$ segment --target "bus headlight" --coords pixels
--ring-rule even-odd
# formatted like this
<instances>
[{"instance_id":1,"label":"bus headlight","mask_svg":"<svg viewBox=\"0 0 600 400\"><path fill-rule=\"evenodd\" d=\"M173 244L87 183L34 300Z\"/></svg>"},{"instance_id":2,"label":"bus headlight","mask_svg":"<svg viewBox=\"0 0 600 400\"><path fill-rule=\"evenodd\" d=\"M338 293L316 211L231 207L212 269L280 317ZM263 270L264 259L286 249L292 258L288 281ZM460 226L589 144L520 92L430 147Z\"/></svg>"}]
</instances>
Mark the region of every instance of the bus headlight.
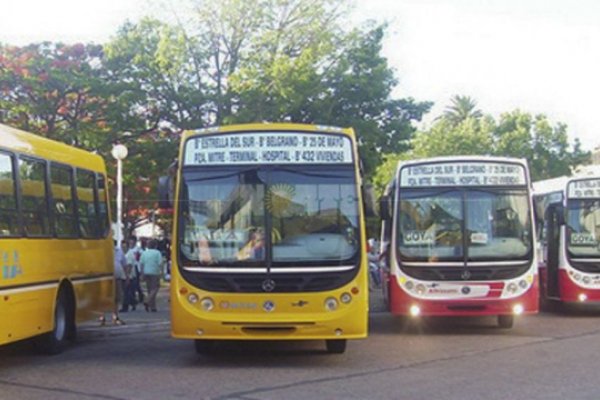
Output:
<instances>
[{"instance_id":1,"label":"bus headlight","mask_svg":"<svg viewBox=\"0 0 600 400\"><path fill-rule=\"evenodd\" d=\"M352 297L350 293L344 292L340 297L340 301L345 304L347 304L351 302L352 301Z\"/></svg>"},{"instance_id":2,"label":"bus headlight","mask_svg":"<svg viewBox=\"0 0 600 400\"><path fill-rule=\"evenodd\" d=\"M330 297L326 299L324 303L324 306L327 311L335 311L338 307L338 302L334 297Z\"/></svg>"},{"instance_id":3,"label":"bus headlight","mask_svg":"<svg viewBox=\"0 0 600 400\"><path fill-rule=\"evenodd\" d=\"M581 275L579 273L575 273L574 276L573 276L576 281L580 281L581 279Z\"/></svg>"},{"instance_id":4,"label":"bus headlight","mask_svg":"<svg viewBox=\"0 0 600 400\"><path fill-rule=\"evenodd\" d=\"M203 298L200 303L201 306L204 311L211 311L214 307L214 302L211 298L207 297L205 298Z\"/></svg>"},{"instance_id":5,"label":"bus headlight","mask_svg":"<svg viewBox=\"0 0 600 400\"><path fill-rule=\"evenodd\" d=\"M518 289L518 287L516 283L515 282L511 282L507 285L506 290L510 293L516 293Z\"/></svg>"},{"instance_id":6,"label":"bus headlight","mask_svg":"<svg viewBox=\"0 0 600 400\"><path fill-rule=\"evenodd\" d=\"M513 314L515 315L519 315L523 314L524 310L524 308L522 304L517 304L513 306Z\"/></svg>"},{"instance_id":7,"label":"bus headlight","mask_svg":"<svg viewBox=\"0 0 600 400\"><path fill-rule=\"evenodd\" d=\"M414 288L414 283L410 280L405 283L405 288L410 291L411 290Z\"/></svg>"},{"instance_id":8,"label":"bus headlight","mask_svg":"<svg viewBox=\"0 0 600 400\"><path fill-rule=\"evenodd\" d=\"M584 276L582 280L583 283L586 284L590 284L591 282L591 278L588 276Z\"/></svg>"},{"instance_id":9,"label":"bus headlight","mask_svg":"<svg viewBox=\"0 0 600 400\"><path fill-rule=\"evenodd\" d=\"M523 279L519 281L519 286L523 289L527 288L528 284L528 282L524 279Z\"/></svg>"},{"instance_id":10,"label":"bus headlight","mask_svg":"<svg viewBox=\"0 0 600 400\"><path fill-rule=\"evenodd\" d=\"M420 284L416 285L416 292L421 295L425 293L426 292L426 288L424 284Z\"/></svg>"},{"instance_id":11,"label":"bus headlight","mask_svg":"<svg viewBox=\"0 0 600 400\"><path fill-rule=\"evenodd\" d=\"M421 311L419 306L417 305L412 305L409 310L410 315L413 317L417 317L420 315Z\"/></svg>"},{"instance_id":12,"label":"bus headlight","mask_svg":"<svg viewBox=\"0 0 600 400\"><path fill-rule=\"evenodd\" d=\"M190 293L187 297L188 302L191 304L196 304L198 302L199 298L195 293Z\"/></svg>"}]
</instances>

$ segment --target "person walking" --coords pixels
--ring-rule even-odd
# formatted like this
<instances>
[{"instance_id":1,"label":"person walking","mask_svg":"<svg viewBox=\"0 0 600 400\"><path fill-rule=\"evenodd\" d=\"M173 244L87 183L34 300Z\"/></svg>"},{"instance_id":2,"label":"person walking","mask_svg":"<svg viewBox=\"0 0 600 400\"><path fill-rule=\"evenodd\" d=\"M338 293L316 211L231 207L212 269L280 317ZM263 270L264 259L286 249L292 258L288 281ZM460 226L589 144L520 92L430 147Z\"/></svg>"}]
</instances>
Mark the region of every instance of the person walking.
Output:
<instances>
[{"instance_id":1,"label":"person walking","mask_svg":"<svg viewBox=\"0 0 600 400\"><path fill-rule=\"evenodd\" d=\"M162 275L162 255L156 248L158 243L153 238L148 245L148 249L142 253L140 260L140 270L142 279L146 282L147 288L147 300L144 304L147 311L157 312L156 302L156 298L160 285L160 279Z\"/></svg>"},{"instance_id":2,"label":"person walking","mask_svg":"<svg viewBox=\"0 0 600 400\"><path fill-rule=\"evenodd\" d=\"M139 286L139 271L138 266L141 250L136 247L136 239L132 237L129 241L128 250L125 255L127 263L127 267L126 272L128 279L124 292L124 300L123 305L120 311L123 312L128 312L130 307L133 311L136 310L137 303L136 298L136 291Z\"/></svg>"},{"instance_id":3,"label":"person walking","mask_svg":"<svg viewBox=\"0 0 600 400\"><path fill-rule=\"evenodd\" d=\"M126 245L124 242L120 247L115 240L114 255L114 304L112 312L112 323L115 325L124 325L125 323L119 318L119 307L124 297L124 288L126 284L127 277L126 272L127 263L124 252L124 248L126 251ZM107 322L104 314L99 319L100 324L103 325Z\"/></svg>"}]
</instances>

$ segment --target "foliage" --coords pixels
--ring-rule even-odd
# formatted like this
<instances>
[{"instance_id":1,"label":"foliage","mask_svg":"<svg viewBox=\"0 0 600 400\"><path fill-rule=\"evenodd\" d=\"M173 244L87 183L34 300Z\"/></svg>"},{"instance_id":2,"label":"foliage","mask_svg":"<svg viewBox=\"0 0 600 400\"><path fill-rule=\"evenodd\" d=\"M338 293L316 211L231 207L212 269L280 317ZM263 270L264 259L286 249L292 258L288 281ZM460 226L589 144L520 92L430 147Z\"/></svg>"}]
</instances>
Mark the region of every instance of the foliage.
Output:
<instances>
[{"instance_id":1,"label":"foliage","mask_svg":"<svg viewBox=\"0 0 600 400\"><path fill-rule=\"evenodd\" d=\"M127 82L116 80L106 68L104 54L101 46L80 44L68 45L57 43L38 43L22 47L2 46L0 50L0 122L101 154L107 162L110 177L114 176L115 164L110 153L113 143L120 141L129 147L129 157L124 160L124 209L129 217L133 209L153 207L153 189L157 174L164 170L175 156L177 143L175 136L153 129L147 129L146 113L138 113L139 106L125 88ZM135 133L129 135L128 129ZM114 184L115 178L109 180ZM134 213L130 219L136 218Z\"/></svg>"},{"instance_id":2,"label":"foliage","mask_svg":"<svg viewBox=\"0 0 600 400\"><path fill-rule=\"evenodd\" d=\"M446 121L453 125L457 125L466 120L471 118L474 119L478 119L483 116L482 112L476 108L477 104L475 100L468 96L456 95L451 98L451 104L446 107L443 117Z\"/></svg>"},{"instance_id":3,"label":"foliage","mask_svg":"<svg viewBox=\"0 0 600 400\"><path fill-rule=\"evenodd\" d=\"M438 118L430 128L418 133L413 140L413 149L408 156L412 158L417 158L452 155L492 155L527 159L533 181L569 174L577 166L589 161L590 153L582 150L580 142L576 139L571 147L568 142L567 127L564 123L552 124L545 115L533 115L517 110L502 114L497 121L489 115L476 116L472 112L473 108L469 106L473 115L461 112L462 119L456 118L456 114L445 114ZM453 104L457 104L455 96Z\"/></svg>"},{"instance_id":4,"label":"foliage","mask_svg":"<svg viewBox=\"0 0 600 400\"><path fill-rule=\"evenodd\" d=\"M457 123L442 118L433 125L430 130L418 133L413 142L413 147L412 158L419 158L435 156L465 155L474 154L489 155L494 153L493 142L493 137L494 121L489 117L478 119L469 117Z\"/></svg>"},{"instance_id":5,"label":"foliage","mask_svg":"<svg viewBox=\"0 0 600 400\"><path fill-rule=\"evenodd\" d=\"M0 122L91 150L101 147L112 139L105 112L110 100L97 94L97 89L102 83L101 72L102 47L95 45L68 45L46 42L19 47L9 46L0 46Z\"/></svg>"},{"instance_id":6,"label":"foliage","mask_svg":"<svg viewBox=\"0 0 600 400\"><path fill-rule=\"evenodd\" d=\"M494 138L496 142L495 151L496 155L509 155L515 157L525 158L528 160L533 181L565 175L569 175L576 166L589 162L591 152L586 152L581 149L581 144L577 138L571 147L568 142L567 127L564 123L558 123L553 126L544 114L534 116L517 110L509 113L502 114L494 131Z\"/></svg>"},{"instance_id":7,"label":"foliage","mask_svg":"<svg viewBox=\"0 0 600 400\"><path fill-rule=\"evenodd\" d=\"M194 17L181 25L188 43L195 44L187 47L185 59L194 61L188 69L202 78L203 85L196 88L205 95L204 112L197 120L205 125L268 121L288 121L354 127L358 134L361 155L366 173L370 174L381 160L381 150L385 148L396 151L405 151L415 129L411 123L419 120L432 104L416 102L412 99L393 99L390 94L397 82L385 58L381 56L381 44L386 26L369 26L349 31L344 26L348 11L347 2L340 0L226 0L222 2L194 0Z\"/></svg>"},{"instance_id":8,"label":"foliage","mask_svg":"<svg viewBox=\"0 0 600 400\"><path fill-rule=\"evenodd\" d=\"M383 163L379 165L374 174L372 180L372 181L377 199L384 193L386 187L393 177L396 171L399 162L409 159L409 153L397 154L389 153L383 155Z\"/></svg>"}]
</instances>

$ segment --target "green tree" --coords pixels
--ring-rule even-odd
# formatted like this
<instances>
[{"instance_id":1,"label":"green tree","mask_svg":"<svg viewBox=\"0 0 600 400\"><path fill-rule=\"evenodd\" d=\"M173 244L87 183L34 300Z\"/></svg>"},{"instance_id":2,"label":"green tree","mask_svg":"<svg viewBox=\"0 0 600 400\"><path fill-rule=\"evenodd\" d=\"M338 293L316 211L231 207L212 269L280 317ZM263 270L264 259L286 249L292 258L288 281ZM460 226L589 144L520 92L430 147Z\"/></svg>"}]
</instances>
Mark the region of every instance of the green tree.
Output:
<instances>
[{"instance_id":1,"label":"green tree","mask_svg":"<svg viewBox=\"0 0 600 400\"><path fill-rule=\"evenodd\" d=\"M494 147L493 136L494 122L492 118L488 117L477 119L470 117L456 124L443 118L435 122L429 130L419 132L415 137L412 143L413 145L412 157L418 158L423 157L460 155L489 155L494 154Z\"/></svg>"},{"instance_id":2,"label":"green tree","mask_svg":"<svg viewBox=\"0 0 600 400\"><path fill-rule=\"evenodd\" d=\"M430 107L431 103L420 103L410 99L395 99L390 96L397 82L392 71L381 53L381 44L385 31L385 26L373 26L352 30L346 28L348 3L342 0L226 0L222 2L194 0L195 12L191 21L181 25L188 44L185 59L194 63L186 69L195 72L205 84L197 90L204 93L206 113L202 115L204 125L267 121L285 121L356 127L366 173L371 173L381 160L381 149L400 151L407 149L414 130L412 123L420 119Z\"/></svg>"},{"instance_id":3,"label":"green tree","mask_svg":"<svg viewBox=\"0 0 600 400\"><path fill-rule=\"evenodd\" d=\"M112 141L112 137L105 111L111 101L97 93L102 83L101 72L102 48L97 45L87 45L81 44L69 45L45 42L27 45L23 47L9 46L0 46L0 122L90 150L105 149L105 143Z\"/></svg>"},{"instance_id":4,"label":"green tree","mask_svg":"<svg viewBox=\"0 0 600 400\"><path fill-rule=\"evenodd\" d=\"M527 160L530 167L531 176L533 181L565 175L569 175L576 166L589 162L590 152L582 151L580 142L576 139L571 146L568 141L567 126L562 123L552 124L544 114L534 115L518 110L500 115L498 121L488 115L477 115L467 116L461 120L445 114L438 118L429 129L419 132L412 142L413 148L407 157L414 158L457 155L493 155L507 157L523 158ZM457 105L457 96L452 99L453 105ZM471 99L469 103L476 104Z\"/></svg>"},{"instance_id":5,"label":"green tree","mask_svg":"<svg viewBox=\"0 0 600 400\"><path fill-rule=\"evenodd\" d=\"M494 131L495 155L523 158L528 159L532 181L565 175L569 175L576 166L589 162L590 152L582 151L580 141L575 140L573 146L569 145L566 125L562 123L552 125L546 116L541 114L536 116L517 110L502 114Z\"/></svg>"},{"instance_id":6,"label":"green tree","mask_svg":"<svg viewBox=\"0 0 600 400\"><path fill-rule=\"evenodd\" d=\"M450 122L451 124L456 125L470 118L477 119L483 116L482 112L477 108L477 104L475 100L468 96L456 95L451 98L451 103L446 109L441 117Z\"/></svg>"}]
</instances>

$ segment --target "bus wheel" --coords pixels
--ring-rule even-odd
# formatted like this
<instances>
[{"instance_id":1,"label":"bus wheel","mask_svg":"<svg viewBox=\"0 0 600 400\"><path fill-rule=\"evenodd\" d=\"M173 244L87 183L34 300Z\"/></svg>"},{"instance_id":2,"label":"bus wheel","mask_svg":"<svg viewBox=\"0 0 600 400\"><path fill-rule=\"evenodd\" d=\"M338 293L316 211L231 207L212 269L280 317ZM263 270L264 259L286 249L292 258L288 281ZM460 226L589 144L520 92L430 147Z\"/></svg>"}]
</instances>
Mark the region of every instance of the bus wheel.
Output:
<instances>
[{"instance_id":1,"label":"bus wheel","mask_svg":"<svg viewBox=\"0 0 600 400\"><path fill-rule=\"evenodd\" d=\"M512 315L499 315L498 318L498 326L503 329L509 329L513 327L514 323L514 316Z\"/></svg>"},{"instance_id":2,"label":"bus wheel","mask_svg":"<svg viewBox=\"0 0 600 400\"><path fill-rule=\"evenodd\" d=\"M54 326L53 330L36 338L35 343L37 350L43 353L51 355L57 354L63 351L67 344L67 341L75 335L72 331L74 326L74 317L71 311L74 308L70 306L66 291L61 289L59 292L56 302L54 317Z\"/></svg>"},{"instance_id":3,"label":"bus wheel","mask_svg":"<svg viewBox=\"0 0 600 400\"><path fill-rule=\"evenodd\" d=\"M326 344L327 352L333 354L341 354L345 352L346 348L347 340L345 339L335 339L331 340L326 340Z\"/></svg>"},{"instance_id":4,"label":"bus wheel","mask_svg":"<svg viewBox=\"0 0 600 400\"><path fill-rule=\"evenodd\" d=\"M195 341L194 339L194 344L196 353L201 355L204 354L208 354L214 351L215 347L215 342L212 340L206 340L196 339Z\"/></svg>"}]
</instances>

